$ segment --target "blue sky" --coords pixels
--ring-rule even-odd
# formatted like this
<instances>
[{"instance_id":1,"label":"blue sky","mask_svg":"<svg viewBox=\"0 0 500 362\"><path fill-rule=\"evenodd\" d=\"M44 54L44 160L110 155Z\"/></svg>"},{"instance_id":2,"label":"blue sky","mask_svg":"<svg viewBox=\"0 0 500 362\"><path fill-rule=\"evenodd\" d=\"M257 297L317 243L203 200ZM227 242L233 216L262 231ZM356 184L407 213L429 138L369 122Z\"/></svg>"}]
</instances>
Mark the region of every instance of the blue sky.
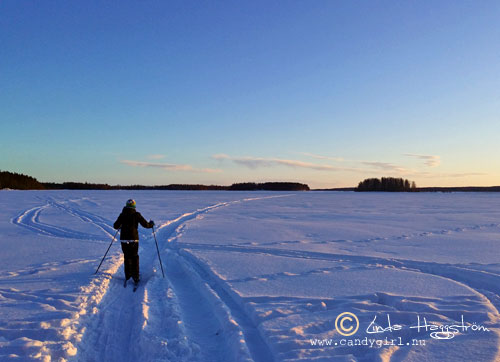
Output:
<instances>
[{"instance_id":1,"label":"blue sky","mask_svg":"<svg viewBox=\"0 0 500 362\"><path fill-rule=\"evenodd\" d=\"M79 1L4 1L0 2L0 169L25 173L44 181L83 181L116 184L154 184L187 183L224 184L245 181L300 181L315 187L353 186L366 177L395 176L415 180L419 186L500 185L499 137L500 131L500 7L499 1L257 1L241 2L219 1Z\"/></svg>"}]
</instances>

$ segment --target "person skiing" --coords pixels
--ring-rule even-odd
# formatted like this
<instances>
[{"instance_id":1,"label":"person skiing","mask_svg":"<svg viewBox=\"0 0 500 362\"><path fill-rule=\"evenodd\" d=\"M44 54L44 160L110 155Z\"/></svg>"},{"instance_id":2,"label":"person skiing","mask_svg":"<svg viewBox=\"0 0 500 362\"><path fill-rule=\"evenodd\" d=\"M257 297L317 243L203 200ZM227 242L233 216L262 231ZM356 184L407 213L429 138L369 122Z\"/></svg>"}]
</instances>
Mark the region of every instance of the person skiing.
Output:
<instances>
[{"instance_id":1,"label":"person skiing","mask_svg":"<svg viewBox=\"0 0 500 362\"><path fill-rule=\"evenodd\" d=\"M132 199L128 199L121 213L118 217L113 226L116 229L121 229L120 236L122 250L124 254L124 265L125 277L124 288L126 286L128 279L132 277L136 288L139 282L139 258L138 251L139 241L138 226L139 222L144 228L153 228L154 224L153 220L147 222L141 214L136 209L136 202Z\"/></svg>"}]
</instances>

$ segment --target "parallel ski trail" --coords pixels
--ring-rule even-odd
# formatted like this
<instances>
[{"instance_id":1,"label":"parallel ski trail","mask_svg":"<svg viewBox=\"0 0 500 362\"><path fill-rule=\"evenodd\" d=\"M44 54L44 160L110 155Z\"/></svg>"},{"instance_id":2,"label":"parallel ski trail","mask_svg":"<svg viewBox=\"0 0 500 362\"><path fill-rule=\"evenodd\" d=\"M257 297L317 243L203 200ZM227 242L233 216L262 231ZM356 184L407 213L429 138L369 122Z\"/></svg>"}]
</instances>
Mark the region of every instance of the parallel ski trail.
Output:
<instances>
[{"instance_id":1,"label":"parallel ski trail","mask_svg":"<svg viewBox=\"0 0 500 362\"><path fill-rule=\"evenodd\" d=\"M349 261L366 264L378 264L393 267L404 270L409 270L425 274L433 275L448 279L453 282L463 285L486 300L493 314L500 320L500 305L491 301L485 293L490 293L494 295L500 295L500 287L498 284L499 275L495 273L470 269L460 266L430 262L370 256L328 253L311 251L295 250L288 250L273 248L235 244L229 245L214 245L206 244L184 243L183 247L196 250L218 250L248 254L256 254L277 256L301 259L309 259L333 261Z\"/></svg>"},{"instance_id":2,"label":"parallel ski trail","mask_svg":"<svg viewBox=\"0 0 500 362\"><path fill-rule=\"evenodd\" d=\"M86 330L81 340L77 345L78 352L74 359L81 361L133 361L166 358L181 361L221 361L252 361L242 331L232 318L230 310L224 303L188 263L175 252L171 252L166 267L166 279L161 278L153 236L141 241L140 247L141 283L137 291L132 293L132 282L124 289L122 276L123 270L121 265L114 274L108 290L92 315L82 322L86 325ZM252 198L219 203L184 214L173 220L168 221L158 226L157 236L161 251L165 249L165 243L181 229L184 223L210 211L233 204L248 201L287 196L276 196ZM168 325L172 326L168 334L163 328ZM153 296L163 295L163 298L149 298ZM149 313L154 314L155 321L150 318ZM181 325L173 325L173 318ZM252 346L254 350L263 346ZM191 276L185 275L191 271Z\"/></svg>"},{"instance_id":3,"label":"parallel ski trail","mask_svg":"<svg viewBox=\"0 0 500 362\"><path fill-rule=\"evenodd\" d=\"M69 239L75 239L101 241L113 236L114 232L111 221L97 215L64 205L64 203L59 202L49 199L46 204L29 209L24 211L11 221L14 224L26 228L39 234L54 237ZM40 220L40 215L50 208L57 209L79 219L83 222L91 224L100 231L104 235L96 235L84 232L77 231L57 225L51 225Z\"/></svg>"},{"instance_id":4,"label":"parallel ski trail","mask_svg":"<svg viewBox=\"0 0 500 362\"><path fill-rule=\"evenodd\" d=\"M227 348L227 342L224 338L223 327L217 319L212 306L207 303L199 289L193 286L190 282L186 282L186 277L181 266L175 258L171 258L167 264L166 272L168 278L179 301L184 325L189 338L200 347L202 361L221 361L220 357L223 356ZM231 357L223 360L232 361Z\"/></svg>"},{"instance_id":5,"label":"parallel ski trail","mask_svg":"<svg viewBox=\"0 0 500 362\"><path fill-rule=\"evenodd\" d=\"M131 326L137 324L140 314L138 310L139 305L133 301L132 292L130 287L126 289L120 283L111 283L113 284L109 289L108 294L113 297L102 301L103 305L97 316L88 327L80 350L79 348L78 359L82 361L101 361L105 360L114 361L132 361L128 349L131 346L130 333L122 333Z\"/></svg>"},{"instance_id":6,"label":"parallel ski trail","mask_svg":"<svg viewBox=\"0 0 500 362\"><path fill-rule=\"evenodd\" d=\"M176 253L176 258L181 258L191 266L205 282L209 283L211 288L217 296L221 303L227 307L231 314L231 316L237 324L238 328L244 336L246 346L253 361L260 362L274 361L272 353L260 333L257 327L244 310L223 287L224 281L219 280L218 278L206 272L193 255L183 257Z\"/></svg>"}]
</instances>

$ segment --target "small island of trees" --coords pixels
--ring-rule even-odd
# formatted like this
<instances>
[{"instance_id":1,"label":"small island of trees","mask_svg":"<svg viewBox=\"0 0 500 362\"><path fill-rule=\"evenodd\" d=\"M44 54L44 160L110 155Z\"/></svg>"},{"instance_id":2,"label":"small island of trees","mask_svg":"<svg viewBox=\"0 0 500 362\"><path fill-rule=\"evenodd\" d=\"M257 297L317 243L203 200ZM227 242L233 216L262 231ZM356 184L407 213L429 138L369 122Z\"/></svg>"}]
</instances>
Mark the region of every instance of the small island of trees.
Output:
<instances>
[{"instance_id":1,"label":"small island of trees","mask_svg":"<svg viewBox=\"0 0 500 362\"><path fill-rule=\"evenodd\" d=\"M402 178L382 177L381 179L375 178L370 178L360 182L355 190L356 191L378 191L401 192L413 192L418 190L414 181L410 181Z\"/></svg>"}]
</instances>

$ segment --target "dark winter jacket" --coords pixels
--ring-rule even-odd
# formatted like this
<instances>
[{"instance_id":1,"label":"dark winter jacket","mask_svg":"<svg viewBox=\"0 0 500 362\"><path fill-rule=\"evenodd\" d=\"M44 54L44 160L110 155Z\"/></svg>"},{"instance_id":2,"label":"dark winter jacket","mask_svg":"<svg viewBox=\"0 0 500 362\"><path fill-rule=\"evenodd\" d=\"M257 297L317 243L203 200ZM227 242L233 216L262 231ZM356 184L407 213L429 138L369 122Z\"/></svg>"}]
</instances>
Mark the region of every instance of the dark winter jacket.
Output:
<instances>
[{"instance_id":1,"label":"dark winter jacket","mask_svg":"<svg viewBox=\"0 0 500 362\"><path fill-rule=\"evenodd\" d=\"M152 228L154 225L146 221L142 215L133 208L124 207L121 213L118 218L113 225L115 229L121 228L120 237L121 240L139 240L138 229L139 222L144 228Z\"/></svg>"}]
</instances>

